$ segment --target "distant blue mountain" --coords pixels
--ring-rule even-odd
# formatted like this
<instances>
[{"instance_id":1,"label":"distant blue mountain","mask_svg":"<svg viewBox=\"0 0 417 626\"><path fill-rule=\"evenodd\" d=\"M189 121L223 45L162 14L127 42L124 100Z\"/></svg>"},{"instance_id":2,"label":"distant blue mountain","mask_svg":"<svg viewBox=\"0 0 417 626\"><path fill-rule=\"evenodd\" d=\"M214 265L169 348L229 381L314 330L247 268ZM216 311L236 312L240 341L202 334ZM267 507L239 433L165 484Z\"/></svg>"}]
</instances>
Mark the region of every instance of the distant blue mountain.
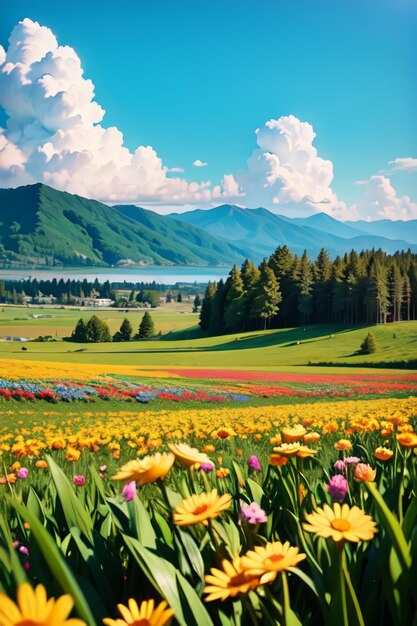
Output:
<instances>
[{"instance_id":1,"label":"distant blue mountain","mask_svg":"<svg viewBox=\"0 0 417 626\"><path fill-rule=\"evenodd\" d=\"M412 243L417 243L417 219L407 221L383 219L370 222L361 220L353 222L354 221L345 222L346 225L359 229L363 232L369 234L373 234L391 239L403 239Z\"/></svg>"},{"instance_id":2,"label":"distant blue mountain","mask_svg":"<svg viewBox=\"0 0 417 626\"><path fill-rule=\"evenodd\" d=\"M245 249L250 257L257 259L270 255L278 245L286 245L294 252L300 254L305 250L312 256L317 255L321 248L325 247L332 256L340 255L352 249L360 250L364 249L381 248L389 253L410 248L417 252L417 241L411 243L408 239L384 236L363 230L352 223L341 222L324 213L320 213L306 218L291 218L275 214L264 208L248 209L226 204L210 209L199 209L183 213L172 213L170 217L204 230L213 236L228 240L241 250Z\"/></svg>"}]
</instances>

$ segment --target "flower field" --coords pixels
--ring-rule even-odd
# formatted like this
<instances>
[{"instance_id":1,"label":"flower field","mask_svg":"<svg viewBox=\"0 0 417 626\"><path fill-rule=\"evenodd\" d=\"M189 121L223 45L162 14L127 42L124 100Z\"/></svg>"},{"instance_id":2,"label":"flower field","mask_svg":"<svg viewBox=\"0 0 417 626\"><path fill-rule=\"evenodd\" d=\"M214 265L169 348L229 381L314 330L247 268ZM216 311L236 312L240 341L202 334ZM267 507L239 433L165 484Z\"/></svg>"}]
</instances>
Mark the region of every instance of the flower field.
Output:
<instances>
[{"instance_id":1,"label":"flower field","mask_svg":"<svg viewBox=\"0 0 417 626\"><path fill-rule=\"evenodd\" d=\"M301 398L291 404L228 404L152 404L145 409L139 405L88 405L3 402L0 410L0 625L111 625L162 626L169 623L190 626L228 625L349 626L414 624L417 607L415 576L417 569L417 400L409 388L408 397L368 398L360 394L310 403ZM323 384L335 387L337 381L310 378L283 377L265 381L264 385L300 389ZM216 385L226 394L247 382L228 378L210 379L206 394ZM176 372L175 384L181 390L193 380ZM347 386L368 387L371 379L343 380ZM396 384L413 385L414 379L409 375ZM379 378L381 386L393 380L385 375ZM119 384L130 385L132 372ZM253 380L253 386L263 388L262 380Z\"/></svg>"},{"instance_id":2,"label":"flower field","mask_svg":"<svg viewBox=\"0 0 417 626\"><path fill-rule=\"evenodd\" d=\"M39 400L52 403L63 402L107 400L146 403L158 401L188 402L244 402L256 398L352 398L366 396L408 396L417 392L417 374L381 374L377 373L340 375L305 374L230 370L180 369L155 370L121 366L112 368L105 366L79 365L75 368L61 363L54 364L32 361L22 363L4 360L0 362L0 402L5 400L32 401Z\"/></svg>"}]
</instances>

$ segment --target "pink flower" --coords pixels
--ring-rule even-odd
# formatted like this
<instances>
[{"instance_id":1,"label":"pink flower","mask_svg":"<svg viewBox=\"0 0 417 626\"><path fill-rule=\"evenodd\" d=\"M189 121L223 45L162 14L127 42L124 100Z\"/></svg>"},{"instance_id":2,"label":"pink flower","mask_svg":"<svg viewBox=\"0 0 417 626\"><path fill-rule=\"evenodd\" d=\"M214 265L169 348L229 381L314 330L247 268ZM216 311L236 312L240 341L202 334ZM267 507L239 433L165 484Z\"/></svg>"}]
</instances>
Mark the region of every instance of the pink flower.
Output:
<instances>
[{"instance_id":1,"label":"pink flower","mask_svg":"<svg viewBox=\"0 0 417 626\"><path fill-rule=\"evenodd\" d=\"M265 513L256 502L252 502L251 504L247 505L241 504L241 515L242 519L246 521L250 524L258 524L263 523L267 521L267 517Z\"/></svg>"},{"instance_id":2,"label":"pink flower","mask_svg":"<svg viewBox=\"0 0 417 626\"><path fill-rule=\"evenodd\" d=\"M209 462L205 463L202 463L200 469L205 472L209 472L213 470L214 468L214 464Z\"/></svg>"},{"instance_id":3,"label":"pink flower","mask_svg":"<svg viewBox=\"0 0 417 626\"><path fill-rule=\"evenodd\" d=\"M21 479L25 479L27 478L29 474L29 470L26 468L22 468L17 471L17 477Z\"/></svg>"},{"instance_id":4,"label":"pink flower","mask_svg":"<svg viewBox=\"0 0 417 626\"><path fill-rule=\"evenodd\" d=\"M103 465L99 467L100 472L104 472L103 473L107 471L107 466L105 465Z\"/></svg>"},{"instance_id":5,"label":"pink flower","mask_svg":"<svg viewBox=\"0 0 417 626\"><path fill-rule=\"evenodd\" d=\"M258 457L255 455L253 455L249 458L248 463L249 469L256 471L261 470L261 466Z\"/></svg>"},{"instance_id":6,"label":"pink flower","mask_svg":"<svg viewBox=\"0 0 417 626\"><path fill-rule=\"evenodd\" d=\"M122 490L122 494L126 502L133 500L137 493L137 490L135 481L131 481L124 486Z\"/></svg>"},{"instance_id":7,"label":"pink flower","mask_svg":"<svg viewBox=\"0 0 417 626\"><path fill-rule=\"evenodd\" d=\"M326 487L333 501L338 502L342 502L346 495L348 491L348 483L345 477L341 474L337 474L332 477L329 483Z\"/></svg>"},{"instance_id":8,"label":"pink flower","mask_svg":"<svg viewBox=\"0 0 417 626\"><path fill-rule=\"evenodd\" d=\"M73 483L77 486L84 486L86 481L84 475L75 475L73 479Z\"/></svg>"},{"instance_id":9,"label":"pink flower","mask_svg":"<svg viewBox=\"0 0 417 626\"><path fill-rule=\"evenodd\" d=\"M344 460L337 460L334 464L334 468L336 471L340 473L344 473L346 469L346 465Z\"/></svg>"},{"instance_id":10,"label":"pink flower","mask_svg":"<svg viewBox=\"0 0 417 626\"><path fill-rule=\"evenodd\" d=\"M361 459L358 457L353 456L351 457L346 457L344 460L345 463L351 464L355 464L359 463Z\"/></svg>"}]
</instances>

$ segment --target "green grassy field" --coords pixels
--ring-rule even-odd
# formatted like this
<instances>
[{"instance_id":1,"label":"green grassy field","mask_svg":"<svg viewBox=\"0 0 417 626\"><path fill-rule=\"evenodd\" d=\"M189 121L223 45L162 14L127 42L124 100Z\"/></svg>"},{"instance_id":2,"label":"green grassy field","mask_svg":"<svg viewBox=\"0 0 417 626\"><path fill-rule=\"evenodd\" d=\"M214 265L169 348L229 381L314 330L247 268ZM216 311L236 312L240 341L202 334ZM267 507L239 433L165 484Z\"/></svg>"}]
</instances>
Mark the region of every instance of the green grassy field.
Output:
<instances>
[{"instance_id":1,"label":"green grassy field","mask_svg":"<svg viewBox=\"0 0 417 626\"><path fill-rule=\"evenodd\" d=\"M23 352L21 344L0 342L0 358L9 358L78 363L100 363L166 367L180 367L255 368L261 369L297 367L320 363L355 365L383 362L389 367L390 362L405 361L417 357L417 322L402 322L383 326L348 329L340 327L321 325L299 328L210 337L190 338L199 334L197 327L189 325L196 322L196 316L190 313L173 313L160 310L154 313L156 328L172 331L157 340L124 344L75 344L64 342L26 344L28 350ZM376 334L377 342L377 352L370 355L355 354L369 329ZM62 319L59 315L52 320L38 320L46 323L64 321L65 316L63 311ZM105 319L111 319L115 322L116 313L100 312ZM140 319L141 313L130 313L132 322ZM7 323L3 321L4 334L12 334ZM33 328L30 320L26 327ZM117 322L124 317L121 312ZM69 312L77 317L80 313Z\"/></svg>"},{"instance_id":2,"label":"green grassy field","mask_svg":"<svg viewBox=\"0 0 417 626\"><path fill-rule=\"evenodd\" d=\"M118 330L122 321L126 316L131 321L133 328L137 330L145 309L136 310L132 309L127 313L123 310L110 310L70 308L61 309L57 308L14 307L8 306L0 309L0 337L10 336L36 338L41 335L50 335L59 339L70 335L80 317L86 321L94 314L107 322L113 334ZM156 332L166 333L179 331L198 325L198 314L192 313L192 301L182 303L172 303L164 305L156 310L151 310L151 314L154 320ZM53 317L35 319L31 316L41 314L52 315Z\"/></svg>"}]
</instances>

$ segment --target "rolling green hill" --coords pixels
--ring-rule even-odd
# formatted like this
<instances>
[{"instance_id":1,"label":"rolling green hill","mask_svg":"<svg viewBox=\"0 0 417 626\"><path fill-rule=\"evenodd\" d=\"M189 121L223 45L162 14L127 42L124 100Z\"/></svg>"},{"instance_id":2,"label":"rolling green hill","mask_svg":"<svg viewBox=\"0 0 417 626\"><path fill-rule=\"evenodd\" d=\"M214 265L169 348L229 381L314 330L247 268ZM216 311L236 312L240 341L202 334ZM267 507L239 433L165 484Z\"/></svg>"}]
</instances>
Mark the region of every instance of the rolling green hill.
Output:
<instances>
[{"instance_id":1,"label":"rolling green hill","mask_svg":"<svg viewBox=\"0 0 417 626\"><path fill-rule=\"evenodd\" d=\"M244 255L238 248L193 226L189 227L149 211L128 206L128 210L118 210L96 201L56 190L41 183L13 189L0 189L0 236L1 256L40 263L50 263L53 258L67 265L113 265L117 264L156 265L229 265L243 261Z\"/></svg>"}]
</instances>

